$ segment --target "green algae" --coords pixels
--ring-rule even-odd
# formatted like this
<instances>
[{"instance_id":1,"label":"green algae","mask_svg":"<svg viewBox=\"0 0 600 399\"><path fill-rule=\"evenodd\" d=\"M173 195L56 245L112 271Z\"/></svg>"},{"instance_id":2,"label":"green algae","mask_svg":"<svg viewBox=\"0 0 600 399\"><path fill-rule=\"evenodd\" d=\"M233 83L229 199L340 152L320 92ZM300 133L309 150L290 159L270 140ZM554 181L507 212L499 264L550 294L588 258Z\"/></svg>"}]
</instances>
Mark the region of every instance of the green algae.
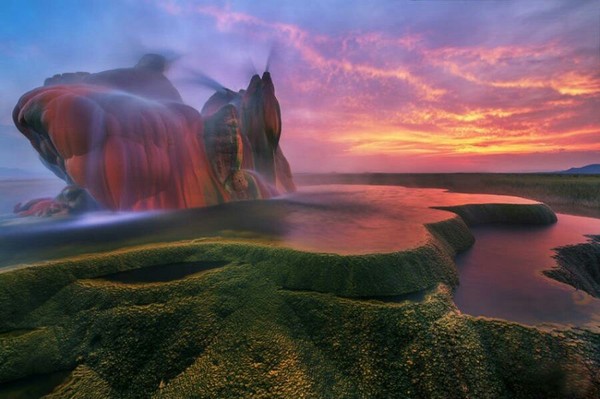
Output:
<instances>
[{"instance_id":1,"label":"green algae","mask_svg":"<svg viewBox=\"0 0 600 399\"><path fill-rule=\"evenodd\" d=\"M301 252L260 243L200 240L141 247L56 261L0 273L0 383L58 370L74 370L65 382L56 387L49 397L188 398L241 397L284 398L468 398L597 397L600 393L600 376L592 371L600 364L600 335L587 331L545 331L512 323L461 315L452 301L451 288L458 283L452 255L471 246L474 239L462 219L456 216L426 227L431 235L421 247L396 253L347 256ZM223 261L223 267L171 281L128 284L97 278L109 274L151 266L200 261ZM376 299L411 293L424 293L419 299L385 302ZM508 212L507 219L521 213Z\"/></svg>"},{"instance_id":2,"label":"green algae","mask_svg":"<svg viewBox=\"0 0 600 399\"><path fill-rule=\"evenodd\" d=\"M573 245L557 248L555 257L557 264L555 268L543 271L545 275L556 280L570 285L576 288L584 291L593 296L600 298L600 236L591 236L588 243Z\"/></svg>"}]
</instances>

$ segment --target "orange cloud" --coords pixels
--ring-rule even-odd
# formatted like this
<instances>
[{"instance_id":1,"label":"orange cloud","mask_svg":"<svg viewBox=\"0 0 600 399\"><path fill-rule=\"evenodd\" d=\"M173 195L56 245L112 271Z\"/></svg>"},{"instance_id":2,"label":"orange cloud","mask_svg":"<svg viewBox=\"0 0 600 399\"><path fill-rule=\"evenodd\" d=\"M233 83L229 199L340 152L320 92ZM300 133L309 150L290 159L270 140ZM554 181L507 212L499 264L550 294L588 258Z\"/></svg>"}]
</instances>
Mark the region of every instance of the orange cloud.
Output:
<instances>
[{"instance_id":1,"label":"orange cloud","mask_svg":"<svg viewBox=\"0 0 600 399\"><path fill-rule=\"evenodd\" d=\"M341 158L349 160L373 157L452 158L474 159L478 157L514 154L600 151L600 121L596 114L600 99L600 76L597 70L597 55L575 50L559 38L521 43L495 45L491 39L483 43L458 46L434 46L427 31L416 32L408 30L403 34L375 31L344 31L327 35L314 33L306 26L262 19L249 14L212 6L192 6L186 11L213 18L217 28L230 34L236 32L266 43L275 39L293 54L284 67L287 76L274 76L283 83L277 88L283 111L285 136L295 143L307 142L310 149L335 148ZM169 6L170 12L182 12L178 7ZM297 159L305 157L306 153L299 149Z\"/></svg>"},{"instance_id":2,"label":"orange cloud","mask_svg":"<svg viewBox=\"0 0 600 399\"><path fill-rule=\"evenodd\" d=\"M494 66L500 69L511 69L511 63L530 61L542 63L547 62L552 58L559 59L565 55L565 49L554 43L538 46L504 46L493 48L447 48L431 51L423 50L430 58L431 62L443 68L454 75L476 84L500 88L512 88L531 89L548 88L567 95L586 95L600 93L600 77L597 72L587 70L584 65L584 71L571 70L574 60L564 60L564 65L560 68L549 68L543 71L551 76L530 76L526 74L516 79L501 80L490 76L490 66ZM495 69L494 74L499 72Z\"/></svg>"}]
</instances>

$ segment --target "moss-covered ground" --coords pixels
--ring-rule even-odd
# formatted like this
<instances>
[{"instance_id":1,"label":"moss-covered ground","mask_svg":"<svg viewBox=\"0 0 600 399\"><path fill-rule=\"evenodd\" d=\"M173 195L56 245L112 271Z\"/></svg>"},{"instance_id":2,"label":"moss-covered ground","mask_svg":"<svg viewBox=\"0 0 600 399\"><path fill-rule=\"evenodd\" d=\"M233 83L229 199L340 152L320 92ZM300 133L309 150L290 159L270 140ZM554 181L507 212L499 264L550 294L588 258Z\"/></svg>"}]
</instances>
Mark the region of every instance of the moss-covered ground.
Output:
<instances>
[{"instance_id":1,"label":"moss-covered ground","mask_svg":"<svg viewBox=\"0 0 600 399\"><path fill-rule=\"evenodd\" d=\"M48 393L48 398L243 398L595 398L600 396L600 334L582 330L542 330L504 321L472 317L459 312L452 301L451 290L458 282L452 255L472 244L474 240L462 219L455 217L428 227L431 239L421 247L398 253L349 256L309 253L254 243L201 240L145 246L54 261L0 273L0 398L7 393L1 384L64 370L69 374ZM224 262L222 267L158 282L120 283L102 277L122 271L159 265L201 262ZM497 207L493 211L531 222L528 217ZM544 212L533 223L548 223Z\"/></svg>"},{"instance_id":2,"label":"moss-covered ground","mask_svg":"<svg viewBox=\"0 0 600 399\"><path fill-rule=\"evenodd\" d=\"M569 284L578 289L585 291L591 295L600 298L600 236L591 236L589 242L585 243L557 248L555 257L557 261L556 267L552 269L544 271L544 274L558 281Z\"/></svg>"}]
</instances>

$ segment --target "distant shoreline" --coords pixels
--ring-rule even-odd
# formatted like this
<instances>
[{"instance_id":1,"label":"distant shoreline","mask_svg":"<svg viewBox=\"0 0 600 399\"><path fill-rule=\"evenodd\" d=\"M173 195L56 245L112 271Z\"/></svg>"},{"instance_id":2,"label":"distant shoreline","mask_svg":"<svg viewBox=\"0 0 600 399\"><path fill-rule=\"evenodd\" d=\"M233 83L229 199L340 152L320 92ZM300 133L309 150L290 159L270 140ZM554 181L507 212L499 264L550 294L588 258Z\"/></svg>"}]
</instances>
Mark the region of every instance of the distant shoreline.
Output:
<instances>
[{"instance_id":1,"label":"distant shoreline","mask_svg":"<svg viewBox=\"0 0 600 399\"><path fill-rule=\"evenodd\" d=\"M543 202L552 207L556 212L580 216L600 218L600 198L597 194L600 186L600 175L594 174L536 173L480 173L462 172L460 173L294 173L294 179L300 185L327 184L358 184L381 185L397 185L420 188L438 188L447 189L454 192L519 196ZM5 183L23 185L27 183L54 182L62 184L60 179L51 177L16 177L12 178L0 178L0 184Z\"/></svg>"},{"instance_id":2,"label":"distant shoreline","mask_svg":"<svg viewBox=\"0 0 600 399\"><path fill-rule=\"evenodd\" d=\"M600 186L600 175L594 174L536 173L330 173L326 174L308 173L298 173L293 176L297 184L301 185L324 184L360 184L383 185L399 185L407 187L430 188L442 188L454 192L505 195L518 196L543 202L552 207L556 212L579 216L600 218L600 198L597 191Z\"/></svg>"}]
</instances>

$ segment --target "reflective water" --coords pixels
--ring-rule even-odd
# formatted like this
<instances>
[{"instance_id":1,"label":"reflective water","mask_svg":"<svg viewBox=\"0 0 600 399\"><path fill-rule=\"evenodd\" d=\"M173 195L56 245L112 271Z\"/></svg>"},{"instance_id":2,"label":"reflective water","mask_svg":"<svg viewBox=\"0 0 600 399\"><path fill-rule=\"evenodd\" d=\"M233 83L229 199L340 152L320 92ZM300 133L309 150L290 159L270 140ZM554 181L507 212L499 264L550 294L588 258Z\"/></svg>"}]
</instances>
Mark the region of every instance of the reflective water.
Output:
<instances>
[{"instance_id":1,"label":"reflective water","mask_svg":"<svg viewBox=\"0 0 600 399\"><path fill-rule=\"evenodd\" d=\"M453 217L450 213L429 207L479 203L533 203L524 199L503 196L449 193L440 189L421 189L386 186L304 186L299 192L274 200L233 203L210 208L163 212L111 214L97 213L75 218L51 219L17 219L7 215L0 222L0 267L76 254L103 251L138 244L204 237L211 238L223 237L239 240L259 240L264 243L311 251L347 254L361 254L396 251L417 246L427 238L427 232L423 225ZM477 240L474 248L457 258L461 284L455 295L457 306L465 313L503 318L530 324L547 323L568 323L579 326L598 325L600 317L600 301L541 275L541 270L551 268L554 264L552 248L586 241L584 234L600 234L600 219L559 215L558 224L542 227L478 227L473 229Z\"/></svg>"},{"instance_id":2,"label":"reflective water","mask_svg":"<svg viewBox=\"0 0 600 399\"><path fill-rule=\"evenodd\" d=\"M360 254L397 251L418 246L428 238L424 224L447 219L453 214L429 207L479 203L529 203L533 201L503 196L449 193L440 189L418 189L395 186L353 186L335 185L305 187L296 193L273 200L232 203L209 208L165 212L125 213L93 213L82 216L49 219L8 217L1 222L0 241L0 266L13 263L43 260L67 254L106 250L135 244L205 237L221 237L245 239L259 239L268 243L308 251L347 254Z\"/></svg>"},{"instance_id":3,"label":"reflective water","mask_svg":"<svg viewBox=\"0 0 600 399\"><path fill-rule=\"evenodd\" d=\"M320 252L333 252L341 254L355 254L392 252L417 246L423 243L427 236L424 224L441 221L452 217L450 213L430 208L437 206L450 206L466 204L491 203L534 203L521 198L503 196L451 193L441 189L418 189L395 186L371 186L331 185L303 187L299 192L279 200L285 203L296 205L285 217L289 227L281 238L283 245L304 250Z\"/></svg>"},{"instance_id":4,"label":"reflective water","mask_svg":"<svg viewBox=\"0 0 600 399\"><path fill-rule=\"evenodd\" d=\"M457 257L460 285L456 290L454 298L459 309L467 314L507 319L527 324L556 323L592 327L600 327L600 300L593 297L568 285L560 283L543 275L541 271L555 266L554 248L588 241L583 234L600 234L600 219L573 216L558 214L558 221L555 225L540 227L512 227L508 226L478 227L472 229L477 242L471 249Z\"/></svg>"}]
</instances>

